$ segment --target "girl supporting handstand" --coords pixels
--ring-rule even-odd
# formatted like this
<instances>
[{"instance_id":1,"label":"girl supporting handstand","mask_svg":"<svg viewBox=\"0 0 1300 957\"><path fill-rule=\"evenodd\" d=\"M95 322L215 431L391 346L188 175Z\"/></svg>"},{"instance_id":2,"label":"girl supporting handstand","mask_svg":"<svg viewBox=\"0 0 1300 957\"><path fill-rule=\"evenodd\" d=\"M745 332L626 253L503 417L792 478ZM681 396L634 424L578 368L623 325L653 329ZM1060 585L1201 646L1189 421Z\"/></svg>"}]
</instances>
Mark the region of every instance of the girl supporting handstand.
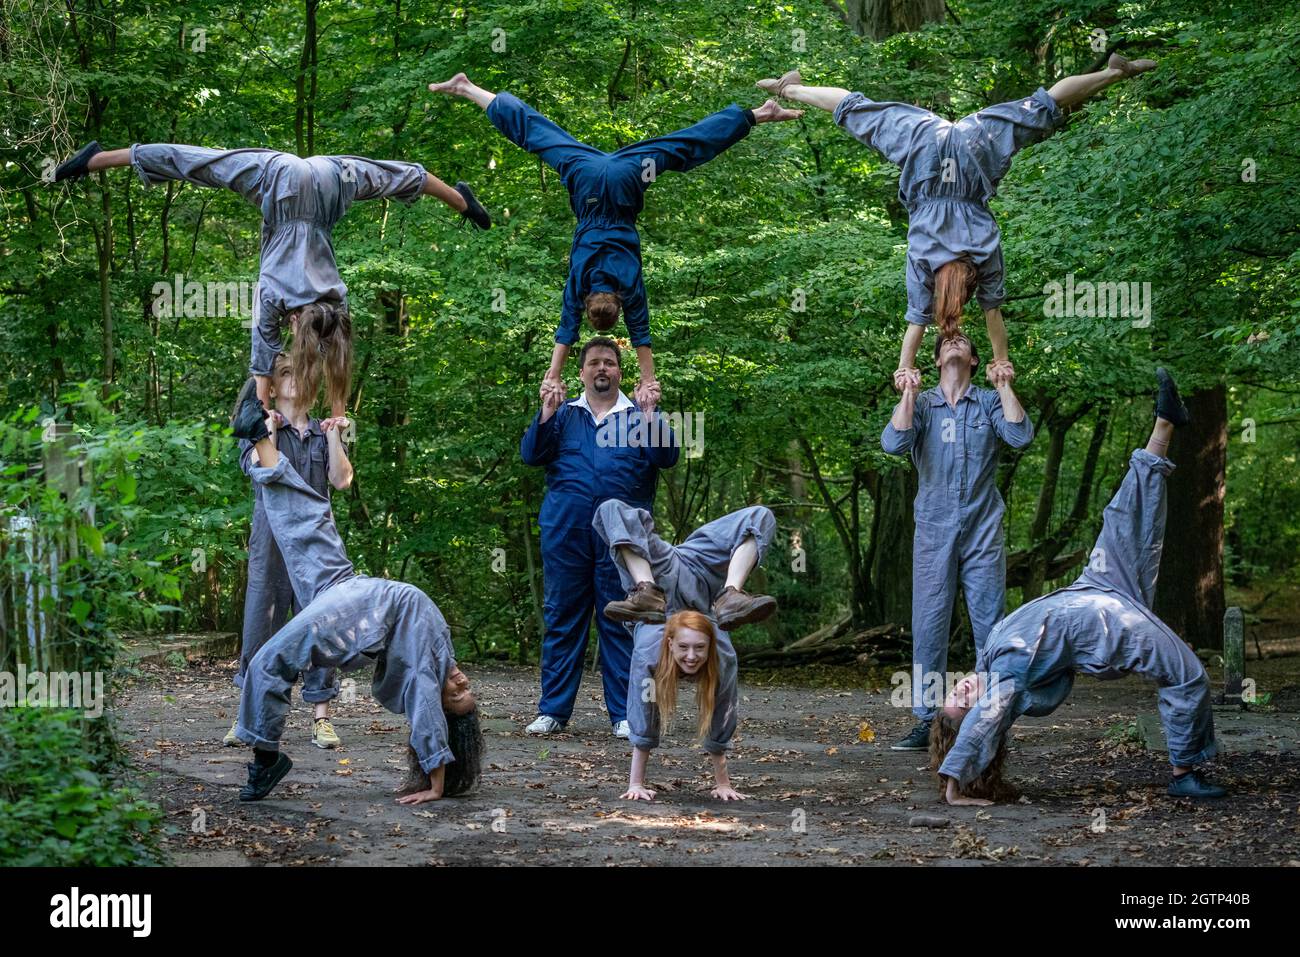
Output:
<instances>
[{"instance_id":1,"label":"girl supporting handstand","mask_svg":"<svg viewBox=\"0 0 1300 957\"><path fill-rule=\"evenodd\" d=\"M279 455L288 459L296 472L317 493L328 500L330 487L342 489L349 488L354 474L341 438L347 420L328 419L323 423L309 416L307 409L298 402L289 359L282 353L274 358L272 394L276 405L274 412L280 424L275 437ZM240 660L234 679L236 687L242 687L248 664L265 643L284 626L291 612L300 612L286 563L279 550L262 502L261 485L253 482L254 506L248 545L248 569ZM312 743L328 750L339 746L341 742L329 719L329 702L339 694L336 669L310 668L302 675L302 700L313 705ZM261 464L252 442L240 440L240 465L246 475ZM236 733L237 718L223 739L225 746L241 745Z\"/></svg>"},{"instance_id":2,"label":"girl supporting handstand","mask_svg":"<svg viewBox=\"0 0 1300 957\"><path fill-rule=\"evenodd\" d=\"M745 799L730 783L725 753L737 725L737 657L727 632L741 625L765 620L777 609L774 598L748 594L742 589L748 576L765 554L777 527L772 512L763 506L742 509L700 527L677 547L655 535L651 513L611 499L601 504L592 525L610 550L629 595L626 600L608 603L606 617L635 624L627 703L630 738L634 748L629 784L623 799L651 801L656 793L645 785L645 771L650 751L658 746L660 729L675 713L678 681L697 682L698 732L713 763L715 783L712 795L721 800ZM664 622L667 609L676 612Z\"/></svg>"},{"instance_id":3,"label":"girl supporting handstand","mask_svg":"<svg viewBox=\"0 0 1300 957\"><path fill-rule=\"evenodd\" d=\"M424 195L432 195L484 230L491 221L465 182L451 188L416 163L375 160L347 155L301 157L268 149L221 150L180 144L135 144L129 148L105 151L94 141L56 168L54 181L77 180L94 171L131 165L147 187L170 179L234 191L260 210L263 220L258 289L254 303L250 371L258 380L258 396L269 408L272 362L281 349L281 325L288 322L294 335L290 353L299 399L309 409L314 406L323 374L332 418L345 415L353 362L352 324L346 298L346 286L340 277L333 250L332 231L355 201L392 197L410 205Z\"/></svg>"},{"instance_id":4,"label":"girl supporting handstand","mask_svg":"<svg viewBox=\"0 0 1300 957\"><path fill-rule=\"evenodd\" d=\"M1159 709L1173 769L1169 795L1216 799L1227 792L1206 780L1197 767L1217 754L1207 673L1189 646L1151 611L1160 562L1166 519L1166 482L1175 465L1166 457L1174 428L1188 420L1173 379L1160 368L1155 425L1147 446L1132 453L1129 471L1104 513L1103 527L1086 569L1073 584L1027 603L995 625L986 642L975 674L956 683L931 727L930 755L944 798L952 805L987 804L1013 795L1001 778L1010 726L1022 714L1038 717L1052 713L1066 699L1079 672L1107 680L1135 672L1159 684Z\"/></svg>"},{"instance_id":5,"label":"girl supporting handstand","mask_svg":"<svg viewBox=\"0 0 1300 957\"><path fill-rule=\"evenodd\" d=\"M1104 71L1067 77L1021 100L994 105L953 123L912 104L874 101L843 88L807 86L796 69L777 79L760 80L757 86L776 95L833 113L835 123L900 167L899 198L909 213L906 279L908 329L903 342L895 383L901 392L903 375L916 373L915 360L926 326L936 321L943 337L956 332L965 303L974 295L984 313L994 356L989 372L1004 364L1011 373L1007 334L1000 307L1005 300L1004 267L999 230L987 206L1018 150L1048 137L1065 122L1061 110L1076 106L1111 84L1155 68L1155 60L1130 60L1113 53Z\"/></svg>"},{"instance_id":6,"label":"girl supporting handstand","mask_svg":"<svg viewBox=\"0 0 1300 957\"><path fill-rule=\"evenodd\" d=\"M397 803L416 804L465 793L475 787L481 772L483 741L470 681L457 666L448 625L432 599L410 584L358 575L348 559L332 517L328 499L311 489L276 448L274 419L254 396L243 399L232 426L235 436L254 442L260 464L251 469L251 478L261 486L264 507L277 544L289 570L301 610L248 662L235 734L253 745L255 755L239 799L252 802L266 797L293 765L279 747L288 712L291 687L299 674L313 667L350 671L374 662L373 697L390 711L408 716L411 728L408 752L412 772Z\"/></svg>"},{"instance_id":7,"label":"girl supporting handstand","mask_svg":"<svg viewBox=\"0 0 1300 957\"><path fill-rule=\"evenodd\" d=\"M552 360L541 389L543 401L550 389L558 389L561 400L565 393L561 374L572 345L577 341L583 312L596 331L612 329L621 310L635 350L642 375L634 396L644 412L657 404L659 387L655 377L637 219L643 207L645 190L666 170L685 172L708 162L746 136L754 124L797 119L803 111L787 110L771 99L755 110L745 110L733 104L678 132L638 142L608 153L582 142L507 91L498 94L479 88L461 72L448 81L428 85L430 91L462 97L484 108L492 124L516 145L537 155L560 176L578 223L574 232L560 324L556 332Z\"/></svg>"}]
</instances>

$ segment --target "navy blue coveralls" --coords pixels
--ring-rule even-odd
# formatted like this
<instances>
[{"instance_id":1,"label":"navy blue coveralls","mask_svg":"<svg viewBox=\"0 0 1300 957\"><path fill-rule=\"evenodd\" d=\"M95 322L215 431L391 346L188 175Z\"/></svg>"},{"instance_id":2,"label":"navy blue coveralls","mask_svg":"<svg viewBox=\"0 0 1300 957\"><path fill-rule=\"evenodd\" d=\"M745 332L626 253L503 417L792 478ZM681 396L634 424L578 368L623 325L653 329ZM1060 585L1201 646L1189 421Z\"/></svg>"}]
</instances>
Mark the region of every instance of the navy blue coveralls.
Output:
<instances>
[{"instance_id":1,"label":"navy blue coveralls","mask_svg":"<svg viewBox=\"0 0 1300 957\"><path fill-rule=\"evenodd\" d=\"M659 469L674 467L681 453L676 437L660 413L651 427L644 427L642 413L623 395L618 403L599 425L581 397L565 403L543 424L539 412L521 440L521 457L526 465L546 467L547 490L539 515L544 584L544 615L546 627L541 656L541 697L537 712L565 723L571 717L580 682L592 614L626 595L608 549L592 526L598 506L611 498L652 512ZM629 630L597 612L600 664L606 709L613 726L626 718L626 701L633 641Z\"/></svg>"},{"instance_id":2,"label":"navy blue coveralls","mask_svg":"<svg viewBox=\"0 0 1300 957\"><path fill-rule=\"evenodd\" d=\"M648 186L665 170L684 172L706 163L746 136L754 123L753 113L733 104L673 134L648 139L607 153L579 141L549 119L508 92L500 92L487 108L487 116L498 130L518 146L537 155L556 171L569 194L571 207L578 220L571 247L569 273L564 290L562 316L554 341L571 346L577 342L586 297L593 292L614 292L622 297L624 320L633 346L650 346L649 316L642 274L640 239L636 224Z\"/></svg>"}]
</instances>

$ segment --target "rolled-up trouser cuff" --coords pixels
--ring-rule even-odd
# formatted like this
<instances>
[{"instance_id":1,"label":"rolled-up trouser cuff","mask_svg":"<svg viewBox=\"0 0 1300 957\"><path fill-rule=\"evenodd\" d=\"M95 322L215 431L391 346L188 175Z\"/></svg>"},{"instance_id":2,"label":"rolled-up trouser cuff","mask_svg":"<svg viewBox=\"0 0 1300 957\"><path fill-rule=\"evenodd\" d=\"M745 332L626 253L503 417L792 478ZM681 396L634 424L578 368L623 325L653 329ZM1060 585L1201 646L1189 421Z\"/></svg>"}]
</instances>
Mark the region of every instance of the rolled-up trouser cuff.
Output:
<instances>
[{"instance_id":1,"label":"rolled-up trouser cuff","mask_svg":"<svg viewBox=\"0 0 1300 957\"><path fill-rule=\"evenodd\" d=\"M445 748L428 758L420 758L420 767L425 774L429 774L438 767L451 763L455 760L453 753L449 748Z\"/></svg>"}]
</instances>

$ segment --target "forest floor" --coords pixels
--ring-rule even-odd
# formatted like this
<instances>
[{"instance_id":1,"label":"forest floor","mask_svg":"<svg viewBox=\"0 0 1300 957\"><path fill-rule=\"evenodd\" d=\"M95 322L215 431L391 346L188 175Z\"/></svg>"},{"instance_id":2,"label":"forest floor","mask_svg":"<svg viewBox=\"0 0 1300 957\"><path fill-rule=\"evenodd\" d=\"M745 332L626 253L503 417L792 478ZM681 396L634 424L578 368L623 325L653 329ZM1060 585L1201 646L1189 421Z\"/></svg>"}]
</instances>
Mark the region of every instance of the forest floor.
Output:
<instances>
[{"instance_id":1,"label":"forest floor","mask_svg":"<svg viewBox=\"0 0 1300 957\"><path fill-rule=\"evenodd\" d=\"M1249 662L1247 671L1269 702L1249 712L1215 712L1224 753L1210 771L1232 794L1224 801L1199 804L1166 796L1167 756L1141 744L1158 744L1155 687L1132 677L1109 683L1080 678L1066 704L1045 719L1022 718L1014 727L1009 777L1024 791L1020 802L984 808L951 808L940 802L923 753L890 751L888 744L911 728L911 714L890 704L890 686L852 669L742 674L741 722L730 759L733 784L752 799L727 805L710 798L708 758L688 741L693 702L688 691L675 726L651 759L649 779L659 793L653 804L623 802L630 747L612 736L601 706L599 677L586 675L568 733L545 739L524 736L520 728L535 715L537 669L502 665L471 667L489 748L482 785L474 795L407 808L395 804L391 792L403 777L407 722L370 699L368 672L356 672L356 701L336 706L334 723L344 743L337 751L318 750L309 741L310 709L295 698L283 745L295 766L266 801L244 806L236 798L250 752L220 745L238 704L230 662L208 658L144 664L117 704L118 726L148 790L167 812L169 856L181 865L562 865L999 863L1003 864L1300 865L1300 656ZM931 818L927 826L912 826L918 814Z\"/></svg>"}]
</instances>

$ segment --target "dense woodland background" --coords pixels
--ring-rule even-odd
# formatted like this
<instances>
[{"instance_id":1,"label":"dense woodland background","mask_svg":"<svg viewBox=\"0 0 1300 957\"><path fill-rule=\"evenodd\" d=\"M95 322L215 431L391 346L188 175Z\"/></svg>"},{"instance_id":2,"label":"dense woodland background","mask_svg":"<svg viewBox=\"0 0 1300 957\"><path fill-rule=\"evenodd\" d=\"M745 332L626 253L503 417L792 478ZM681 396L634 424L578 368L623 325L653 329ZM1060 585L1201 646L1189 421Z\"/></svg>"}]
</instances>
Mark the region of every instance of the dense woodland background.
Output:
<instances>
[{"instance_id":1,"label":"dense woodland background","mask_svg":"<svg viewBox=\"0 0 1300 957\"><path fill-rule=\"evenodd\" d=\"M223 424L248 358L248 332L238 316L153 315L154 283L256 281L260 217L234 195L188 186L147 189L127 170L68 187L41 184L42 171L92 137L110 148L155 140L418 160L446 181L469 180L498 222L488 234L462 228L442 204L359 203L335 233L358 339L356 482L334 505L358 568L418 583L448 615L463 657L535 658L540 630L540 562L534 528L544 476L519 462L518 440L534 411L558 313L573 220L556 176L498 134L476 106L428 94L424 85L463 69L483 87L512 90L585 140L608 149L677 128L729 103L761 104L753 80L799 66L807 79L960 116L1100 65L1111 48L1161 60L1159 72L1113 88L1071 115L1065 131L1019 155L994 204L1004 235L1016 385L1040 432L1028 451L1003 456L1012 606L1076 575L1131 449L1147 434L1153 367L1171 365L1189 394L1197 425L1180 438L1158 612L1198 647L1218 642L1227 586L1280 595L1295 583L1300 526L1300 336L1300 7L1270 0L826 2L518 0L483 2L320 0L263 3L1 0L0 375L5 502L10 509L56 509L27 475L47 418L74 425L93 459L96 531L80 534L93 572L74 626L106 641L125 630L239 629L251 498ZM663 476L656 519L672 537L733 508L760 501L777 511L782 536L760 585L781 599L779 618L740 637L747 647L774 647L831 624L850 630L909 620L912 466L879 450L903 323L906 214L896 200L897 170L812 110L799 122L761 127L713 164L653 186L640 224L664 410L704 415L704 453ZM1155 310L1148 328L1124 318L1054 318L1044 315L1044 283L1077 280L1151 283Z\"/></svg>"}]
</instances>

